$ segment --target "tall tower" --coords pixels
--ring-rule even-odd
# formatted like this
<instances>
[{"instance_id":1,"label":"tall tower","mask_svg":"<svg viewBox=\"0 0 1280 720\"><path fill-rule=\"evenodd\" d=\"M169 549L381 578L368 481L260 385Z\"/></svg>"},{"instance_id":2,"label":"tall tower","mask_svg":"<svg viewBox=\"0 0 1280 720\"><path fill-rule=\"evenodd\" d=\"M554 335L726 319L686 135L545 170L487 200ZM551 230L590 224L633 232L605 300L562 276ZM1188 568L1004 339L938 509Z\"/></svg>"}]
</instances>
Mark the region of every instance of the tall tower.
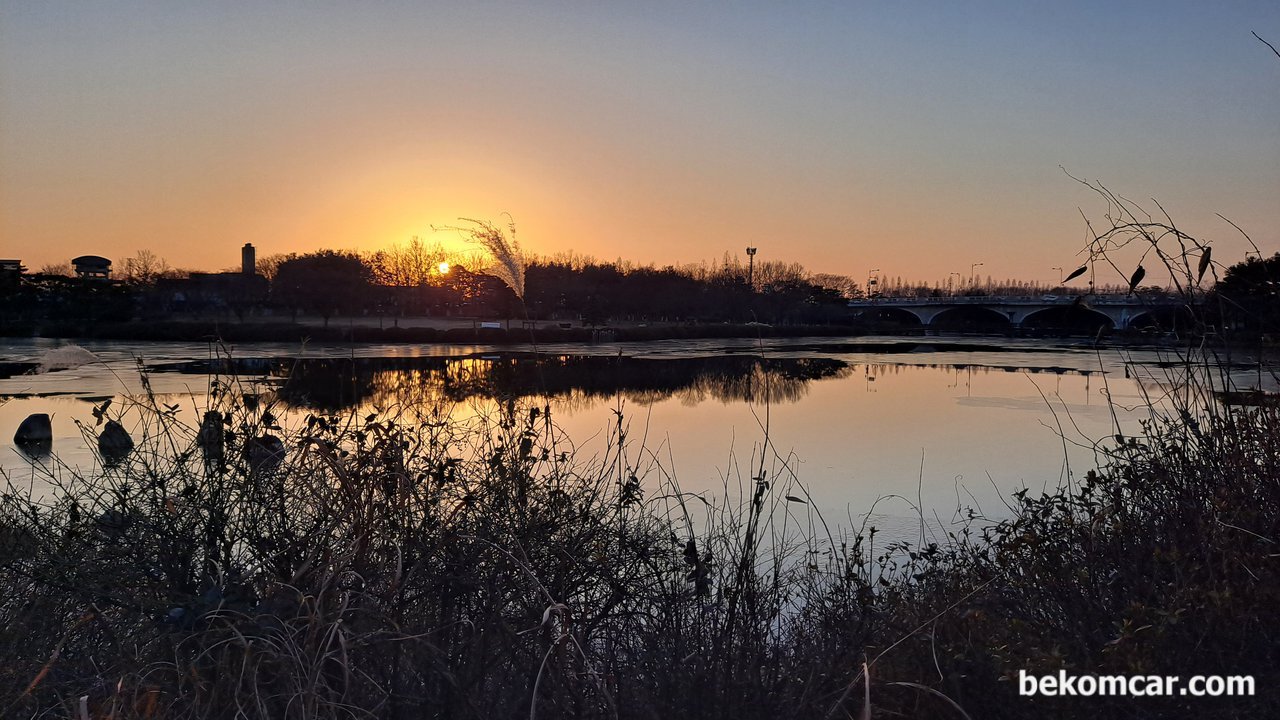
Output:
<instances>
[{"instance_id":1,"label":"tall tower","mask_svg":"<svg viewBox=\"0 0 1280 720\"><path fill-rule=\"evenodd\" d=\"M246 243L242 248L242 274L250 277L256 274L256 254L255 249L251 243Z\"/></svg>"}]
</instances>

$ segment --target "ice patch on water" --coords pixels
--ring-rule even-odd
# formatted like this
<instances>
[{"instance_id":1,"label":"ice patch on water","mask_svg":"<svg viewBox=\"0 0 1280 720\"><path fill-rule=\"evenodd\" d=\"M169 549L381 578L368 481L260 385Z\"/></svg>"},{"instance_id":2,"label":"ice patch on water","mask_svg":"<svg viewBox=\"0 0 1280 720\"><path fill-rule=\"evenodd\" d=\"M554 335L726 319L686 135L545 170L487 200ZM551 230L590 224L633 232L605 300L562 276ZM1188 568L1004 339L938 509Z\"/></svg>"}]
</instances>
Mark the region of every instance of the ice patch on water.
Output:
<instances>
[{"instance_id":1,"label":"ice patch on water","mask_svg":"<svg viewBox=\"0 0 1280 720\"><path fill-rule=\"evenodd\" d=\"M40 374L61 370L75 369L84 365L102 361L97 355L77 345L69 344L45 352L39 359L37 367L31 373Z\"/></svg>"}]
</instances>

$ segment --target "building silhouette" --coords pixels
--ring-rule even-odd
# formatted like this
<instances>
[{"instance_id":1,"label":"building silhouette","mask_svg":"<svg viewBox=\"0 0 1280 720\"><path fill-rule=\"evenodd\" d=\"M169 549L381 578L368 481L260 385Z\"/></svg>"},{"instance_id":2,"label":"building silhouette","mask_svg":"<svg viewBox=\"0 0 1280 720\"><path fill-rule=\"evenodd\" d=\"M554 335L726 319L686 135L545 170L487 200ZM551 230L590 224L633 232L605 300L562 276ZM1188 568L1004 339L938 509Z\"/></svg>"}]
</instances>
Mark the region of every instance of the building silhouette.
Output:
<instances>
[{"instance_id":1,"label":"building silhouette","mask_svg":"<svg viewBox=\"0 0 1280 720\"><path fill-rule=\"evenodd\" d=\"M241 247L241 267L239 271L214 273L194 272L187 278L158 280L156 287L156 300L153 304L153 309L165 312L194 313L219 312L231 311L240 316L264 304L269 290L269 281L256 272L256 250L250 242Z\"/></svg>"},{"instance_id":2,"label":"building silhouette","mask_svg":"<svg viewBox=\"0 0 1280 720\"><path fill-rule=\"evenodd\" d=\"M93 255L85 255L74 258L71 262L77 277L81 279L92 280L109 280L112 267L112 261L104 257Z\"/></svg>"}]
</instances>

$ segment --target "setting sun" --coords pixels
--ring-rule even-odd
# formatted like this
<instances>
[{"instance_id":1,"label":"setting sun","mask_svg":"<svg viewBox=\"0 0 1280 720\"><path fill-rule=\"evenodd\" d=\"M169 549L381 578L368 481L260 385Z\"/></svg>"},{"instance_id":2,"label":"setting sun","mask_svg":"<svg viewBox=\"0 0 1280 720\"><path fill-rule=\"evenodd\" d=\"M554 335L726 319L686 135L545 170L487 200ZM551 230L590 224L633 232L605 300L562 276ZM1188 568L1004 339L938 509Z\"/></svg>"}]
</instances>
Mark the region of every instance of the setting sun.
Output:
<instances>
[{"instance_id":1,"label":"setting sun","mask_svg":"<svg viewBox=\"0 0 1280 720\"><path fill-rule=\"evenodd\" d=\"M439 273L446 276L450 271L450 264L447 262L441 262L438 266Z\"/></svg>"}]
</instances>

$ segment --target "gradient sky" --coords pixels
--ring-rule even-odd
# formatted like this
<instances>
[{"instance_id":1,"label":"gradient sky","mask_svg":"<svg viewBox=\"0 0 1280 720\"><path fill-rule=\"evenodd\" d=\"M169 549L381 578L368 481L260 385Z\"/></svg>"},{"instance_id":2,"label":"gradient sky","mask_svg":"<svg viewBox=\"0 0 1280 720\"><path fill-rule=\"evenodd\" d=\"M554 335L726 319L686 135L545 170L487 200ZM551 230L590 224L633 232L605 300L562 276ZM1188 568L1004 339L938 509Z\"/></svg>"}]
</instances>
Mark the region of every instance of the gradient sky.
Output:
<instances>
[{"instance_id":1,"label":"gradient sky","mask_svg":"<svg viewBox=\"0 0 1280 720\"><path fill-rule=\"evenodd\" d=\"M1267 255L1280 249L1280 61L1251 31L1280 46L1280 2L1020 2L642 3L35 2L0 0L0 256L21 258L32 269L90 252L119 260L145 247L183 268L217 269L238 264L238 245L252 241L262 254L329 247L373 250L465 216L497 220L510 212L526 249L543 255L565 251L662 264L717 260L752 244L760 255L864 279L868 270L933 281L982 261L981 274L1048 281L1076 262L1087 232L1080 212L1100 221L1106 205L1063 172L1101 182L1133 200L1158 199L1187 230L1214 241L1220 260L1240 258L1248 247L1216 212L1244 227Z\"/></svg>"}]
</instances>

